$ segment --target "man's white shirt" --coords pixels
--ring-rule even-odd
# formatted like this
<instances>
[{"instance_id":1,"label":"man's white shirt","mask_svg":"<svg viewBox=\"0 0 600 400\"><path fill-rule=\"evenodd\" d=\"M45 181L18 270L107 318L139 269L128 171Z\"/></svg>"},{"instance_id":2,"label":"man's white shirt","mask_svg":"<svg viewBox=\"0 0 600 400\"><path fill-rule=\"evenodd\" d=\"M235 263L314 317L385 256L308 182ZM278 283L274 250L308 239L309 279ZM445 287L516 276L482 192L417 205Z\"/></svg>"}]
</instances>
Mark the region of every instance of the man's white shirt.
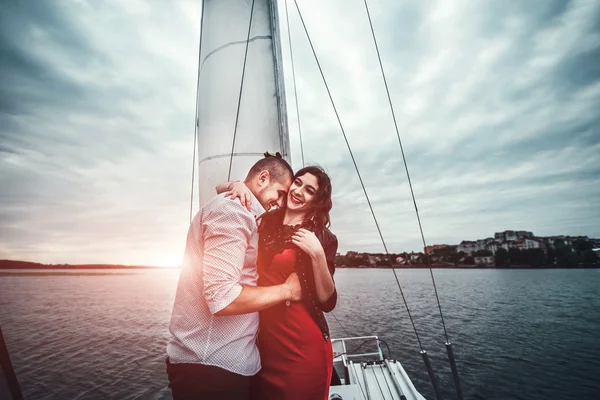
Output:
<instances>
[{"instance_id":1,"label":"man's white shirt","mask_svg":"<svg viewBox=\"0 0 600 400\"><path fill-rule=\"evenodd\" d=\"M257 219L266 211L253 195L251 212L241 205L238 199L229 199L219 195L211 199L193 219L188 232L184 259L181 269L170 325L170 331L173 337L167 347L167 353L171 363L193 363L216 366L247 377L260 371L260 358L256 343L259 321L258 312L229 316L213 315L230 304L241 294L242 286L256 286L258 276L256 263L258 242Z\"/></svg>"}]
</instances>

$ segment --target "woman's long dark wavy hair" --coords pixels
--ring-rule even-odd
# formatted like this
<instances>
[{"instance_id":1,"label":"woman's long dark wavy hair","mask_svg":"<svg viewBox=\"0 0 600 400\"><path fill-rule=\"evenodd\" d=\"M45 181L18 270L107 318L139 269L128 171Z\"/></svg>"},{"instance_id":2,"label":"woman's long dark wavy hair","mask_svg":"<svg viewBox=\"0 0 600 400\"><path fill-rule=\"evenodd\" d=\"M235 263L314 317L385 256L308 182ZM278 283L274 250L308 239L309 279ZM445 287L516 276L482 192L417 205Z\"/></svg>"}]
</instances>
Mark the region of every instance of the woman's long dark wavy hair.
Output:
<instances>
[{"instance_id":1,"label":"woman's long dark wavy hair","mask_svg":"<svg viewBox=\"0 0 600 400\"><path fill-rule=\"evenodd\" d=\"M294 180L308 173L312 174L317 178L318 188L314 197L311 209L305 219L313 219L318 226L328 228L330 225L330 211L332 208L332 187L330 178L324 170L320 166L313 165L307 166L297 171L294 176Z\"/></svg>"}]
</instances>

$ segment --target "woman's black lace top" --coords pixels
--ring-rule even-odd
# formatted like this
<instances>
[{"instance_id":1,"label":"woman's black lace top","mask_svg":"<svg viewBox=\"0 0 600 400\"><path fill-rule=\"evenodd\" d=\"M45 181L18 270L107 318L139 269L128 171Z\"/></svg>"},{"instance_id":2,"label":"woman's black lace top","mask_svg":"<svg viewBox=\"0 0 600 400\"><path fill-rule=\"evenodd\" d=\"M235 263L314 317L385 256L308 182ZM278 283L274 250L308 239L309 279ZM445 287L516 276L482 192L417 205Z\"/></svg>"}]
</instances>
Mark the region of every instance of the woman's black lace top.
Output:
<instances>
[{"instance_id":1,"label":"woman's black lace top","mask_svg":"<svg viewBox=\"0 0 600 400\"><path fill-rule=\"evenodd\" d=\"M335 307L337 300L337 291L335 290L328 300L323 304L318 300L312 265L310 257L292 243L291 237L300 227L312 231L316 235L324 249L329 271L333 277L335 269L334 261L338 246L337 237L326 228L318 227L312 220L293 226L283 225L283 210L278 210L264 215L259 227L259 234L258 263L268 269L274 256L290 248L296 248L298 254L296 266L302 289L303 301L308 309L311 316L321 330L325 340L329 340L329 329L323 312L330 312Z\"/></svg>"}]
</instances>

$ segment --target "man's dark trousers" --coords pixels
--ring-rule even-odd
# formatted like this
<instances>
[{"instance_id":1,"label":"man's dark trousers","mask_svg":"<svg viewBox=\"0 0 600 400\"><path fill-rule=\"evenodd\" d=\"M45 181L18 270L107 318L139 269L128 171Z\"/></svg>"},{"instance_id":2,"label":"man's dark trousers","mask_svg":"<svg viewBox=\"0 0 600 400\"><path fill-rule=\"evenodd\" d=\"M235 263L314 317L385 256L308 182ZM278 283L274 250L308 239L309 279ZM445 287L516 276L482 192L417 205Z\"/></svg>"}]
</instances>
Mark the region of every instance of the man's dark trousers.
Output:
<instances>
[{"instance_id":1,"label":"man's dark trousers","mask_svg":"<svg viewBox=\"0 0 600 400\"><path fill-rule=\"evenodd\" d=\"M169 387L172 389L173 400L215 400L219 399L228 400L248 400L250 397L250 388L251 376L243 376L218 367L199 364L172 364L167 357L166 363L169 382Z\"/></svg>"}]
</instances>

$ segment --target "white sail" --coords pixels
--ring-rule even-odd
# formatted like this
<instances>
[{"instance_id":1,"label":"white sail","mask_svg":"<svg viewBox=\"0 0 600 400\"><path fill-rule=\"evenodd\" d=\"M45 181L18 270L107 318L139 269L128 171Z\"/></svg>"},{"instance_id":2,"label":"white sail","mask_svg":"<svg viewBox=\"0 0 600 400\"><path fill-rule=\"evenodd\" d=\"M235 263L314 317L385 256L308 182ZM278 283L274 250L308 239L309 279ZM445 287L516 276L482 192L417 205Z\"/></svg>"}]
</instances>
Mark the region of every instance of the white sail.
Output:
<instances>
[{"instance_id":1,"label":"white sail","mask_svg":"<svg viewBox=\"0 0 600 400\"><path fill-rule=\"evenodd\" d=\"M198 154L200 206L204 205L215 193L215 186L227 180L232 159L230 180L243 180L252 164L262 157L265 151L281 153L286 159L290 160L278 19L276 0L203 0L203 9L197 107ZM377 353L357 354L348 353L345 343L365 339L365 337L334 339L334 349L338 355L334 360L345 372L344 385L330 387L330 395L339 400L388 398L386 393L380 393L374 382L385 381L392 399L425 400L414 388L403 368L397 363L389 364L379 349ZM360 364L354 364L351 359L358 356L369 356L374 354L378 356L368 368ZM374 339L380 349L379 339L375 336L367 338ZM350 376L350 371L356 375L360 371L360 377ZM250 35L247 33L252 15Z\"/></svg>"},{"instance_id":2,"label":"white sail","mask_svg":"<svg viewBox=\"0 0 600 400\"><path fill-rule=\"evenodd\" d=\"M268 0L204 0L198 92L198 169L200 205L205 204L215 193L215 185L227 181L235 130L236 134L231 172L231 180L243 180L251 166L267 151L272 153L279 152L289 161L289 145L285 112L285 95L283 91L283 78L278 79L282 72L280 50L277 40L278 34L276 3ZM235 127L251 12L252 18L237 128Z\"/></svg>"}]
</instances>

